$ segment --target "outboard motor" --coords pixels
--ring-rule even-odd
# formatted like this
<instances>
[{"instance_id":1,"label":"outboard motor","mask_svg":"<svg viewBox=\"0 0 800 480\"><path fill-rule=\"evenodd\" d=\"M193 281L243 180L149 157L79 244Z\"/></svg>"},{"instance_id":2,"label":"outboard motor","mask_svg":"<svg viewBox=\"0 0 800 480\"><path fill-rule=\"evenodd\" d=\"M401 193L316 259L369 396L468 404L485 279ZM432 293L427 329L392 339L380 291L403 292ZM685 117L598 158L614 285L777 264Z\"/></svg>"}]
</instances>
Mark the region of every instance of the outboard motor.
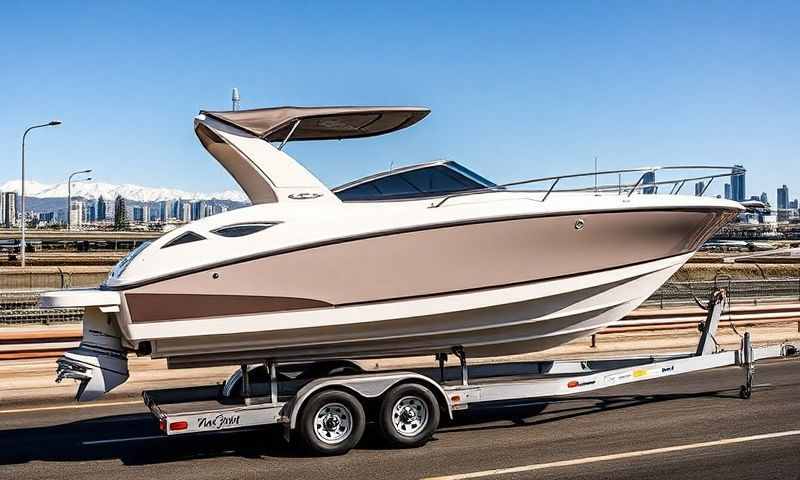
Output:
<instances>
[{"instance_id":1,"label":"outboard motor","mask_svg":"<svg viewBox=\"0 0 800 480\"><path fill-rule=\"evenodd\" d=\"M83 337L78 348L67 351L57 362L57 383L66 378L78 380L80 384L76 396L77 401L91 401L99 398L109 391L125 382L129 376L128 363L126 349L122 346L121 334L114 315L119 309L119 295L114 292L92 290L68 290L43 293L38 303L44 308L85 307L83 322Z\"/></svg>"}]
</instances>

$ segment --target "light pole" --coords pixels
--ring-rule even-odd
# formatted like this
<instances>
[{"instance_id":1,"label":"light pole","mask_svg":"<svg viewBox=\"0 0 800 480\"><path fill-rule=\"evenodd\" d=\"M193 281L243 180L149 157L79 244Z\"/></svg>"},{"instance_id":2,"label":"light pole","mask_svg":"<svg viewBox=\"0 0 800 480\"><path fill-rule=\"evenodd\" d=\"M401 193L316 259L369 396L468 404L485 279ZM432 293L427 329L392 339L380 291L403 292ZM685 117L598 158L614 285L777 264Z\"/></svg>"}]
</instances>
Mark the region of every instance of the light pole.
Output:
<instances>
[{"instance_id":1,"label":"light pole","mask_svg":"<svg viewBox=\"0 0 800 480\"><path fill-rule=\"evenodd\" d=\"M25 268L26 260L26 245L25 196L25 142L27 134L34 129L43 127L60 125L62 121L54 120L47 123L33 126L26 129L22 137L22 151L21 174L21 256L21 266Z\"/></svg>"},{"instance_id":2,"label":"light pole","mask_svg":"<svg viewBox=\"0 0 800 480\"><path fill-rule=\"evenodd\" d=\"M80 174L83 174L92 172L91 168L86 170L76 171L70 174L68 178L68 186L67 209L67 230L71 230L71 185L73 176ZM84 180L91 180L91 176L90 178Z\"/></svg>"}]
</instances>

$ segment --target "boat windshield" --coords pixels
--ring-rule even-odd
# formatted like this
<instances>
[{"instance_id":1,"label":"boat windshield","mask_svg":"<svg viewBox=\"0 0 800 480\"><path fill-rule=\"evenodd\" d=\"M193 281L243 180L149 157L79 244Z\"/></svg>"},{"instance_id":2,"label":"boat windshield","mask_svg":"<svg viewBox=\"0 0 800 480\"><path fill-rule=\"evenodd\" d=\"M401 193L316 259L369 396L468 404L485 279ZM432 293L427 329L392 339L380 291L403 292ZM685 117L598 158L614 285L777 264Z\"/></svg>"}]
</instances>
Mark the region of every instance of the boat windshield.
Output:
<instances>
[{"instance_id":1,"label":"boat windshield","mask_svg":"<svg viewBox=\"0 0 800 480\"><path fill-rule=\"evenodd\" d=\"M336 195L343 201L373 201L442 196L456 192L494 187L494 183L488 180L455 162L448 161L403 168L370 176L344 185L333 190Z\"/></svg>"}]
</instances>

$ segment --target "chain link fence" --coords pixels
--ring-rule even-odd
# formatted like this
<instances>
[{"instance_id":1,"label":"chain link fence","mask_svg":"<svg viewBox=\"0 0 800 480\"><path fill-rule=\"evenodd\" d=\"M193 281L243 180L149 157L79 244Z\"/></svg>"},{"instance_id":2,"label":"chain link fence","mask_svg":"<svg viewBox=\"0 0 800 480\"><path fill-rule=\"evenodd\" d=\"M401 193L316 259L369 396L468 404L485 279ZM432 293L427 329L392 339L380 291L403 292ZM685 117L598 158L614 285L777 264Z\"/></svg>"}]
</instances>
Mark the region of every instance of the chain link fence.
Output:
<instances>
[{"instance_id":1,"label":"chain link fence","mask_svg":"<svg viewBox=\"0 0 800 480\"><path fill-rule=\"evenodd\" d=\"M669 282L660 287L643 305L647 306L666 307L688 305L694 304L695 298L705 303L715 288L720 287L727 289L729 298L732 303L742 303L781 302L800 301L800 278L757 280L733 280L721 278L715 281Z\"/></svg>"}]
</instances>

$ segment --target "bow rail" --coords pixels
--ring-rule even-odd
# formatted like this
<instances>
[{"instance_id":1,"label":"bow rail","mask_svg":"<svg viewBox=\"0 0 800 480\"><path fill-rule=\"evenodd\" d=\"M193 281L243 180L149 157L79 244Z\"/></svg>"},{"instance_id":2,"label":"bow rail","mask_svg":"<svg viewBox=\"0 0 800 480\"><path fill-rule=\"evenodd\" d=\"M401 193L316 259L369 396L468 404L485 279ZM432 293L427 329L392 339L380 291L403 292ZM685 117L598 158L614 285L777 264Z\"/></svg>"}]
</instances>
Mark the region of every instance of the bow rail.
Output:
<instances>
[{"instance_id":1,"label":"bow rail","mask_svg":"<svg viewBox=\"0 0 800 480\"><path fill-rule=\"evenodd\" d=\"M641 192L647 194L657 194L660 186L665 185L672 185L669 194L677 195L687 182L696 182L703 181L703 189L695 195L703 196L715 178L726 177L732 178L745 174L746 169L740 167L692 165L684 166L661 166L587 172L522 180L479 189L463 191L450 194L431 204L429 208L438 208L452 198L502 191L508 191L512 187L537 183L551 182L548 188L530 189L515 189L511 191L520 192L545 193L539 201L543 202L554 192L613 192L630 197L634 192ZM721 171L721 173L710 173L705 175L685 176L667 180L655 181L655 172L674 171L676 170L696 170ZM593 186L570 188L556 188L562 180L592 177L596 180ZM597 177L613 174L620 176L618 182L613 184L597 184ZM636 181L632 183L622 183L622 174L640 173ZM647 177L652 174L651 180Z\"/></svg>"}]
</instances>

